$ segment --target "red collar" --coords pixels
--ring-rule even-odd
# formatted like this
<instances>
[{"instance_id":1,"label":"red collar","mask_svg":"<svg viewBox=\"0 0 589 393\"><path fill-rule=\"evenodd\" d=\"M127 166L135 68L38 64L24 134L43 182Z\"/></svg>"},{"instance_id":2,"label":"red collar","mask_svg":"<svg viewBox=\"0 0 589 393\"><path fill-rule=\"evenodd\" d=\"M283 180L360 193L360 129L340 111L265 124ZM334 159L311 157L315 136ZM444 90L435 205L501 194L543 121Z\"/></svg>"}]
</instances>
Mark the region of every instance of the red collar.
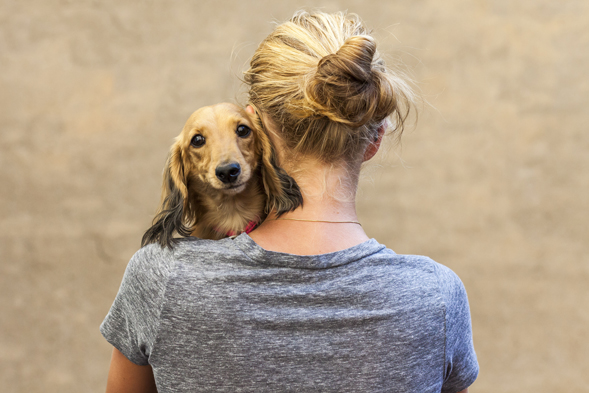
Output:
<instances>
[{"instance_id":1,"label":"red collar","mask_svg":"<svg viewBox=\"0 0 589 393\"><path fill-rule=\"evenodd\" d=\"M235 236L239 234L244 232L247 234L248 234L252 231L258 226L259 222L257 221L250 221L246 226L241 232L232 231L228 231L226 234L226 236Z\"/></svg>"}]
</instances>

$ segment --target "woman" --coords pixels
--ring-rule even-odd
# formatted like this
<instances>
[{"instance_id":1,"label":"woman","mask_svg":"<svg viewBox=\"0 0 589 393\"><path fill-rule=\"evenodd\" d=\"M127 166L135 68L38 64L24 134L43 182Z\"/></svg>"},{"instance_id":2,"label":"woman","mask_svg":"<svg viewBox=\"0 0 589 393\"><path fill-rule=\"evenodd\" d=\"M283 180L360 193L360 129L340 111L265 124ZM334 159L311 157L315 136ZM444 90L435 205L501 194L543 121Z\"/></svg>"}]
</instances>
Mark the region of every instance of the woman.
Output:
<instances>
[{"instance_id":1,"label":"woman","mask_svg":"<svg viewBox=\"0 0 589 393\"><path fill-rule=\"evenodd\" d=\"M279 162L298 183L304 195L304 206L278 217L273 213L253 232L217 241L186 238L172 251L152 245L143 248L131 259L117 297L100 330L114 346L107 392L156 392L185 392L270 392L285 391L308 392L465 392L477 376L478 366L472 343L468 303L462 282L451 270L425 257L399 255L367 237L357 219L354 201L361 164L376 154L387 125L400 131L411 101L411 92L403 80L387 70L376 49L375 41L353 15L297 12L291 20L281 25L257 48L245 77L250 90L249 113L257 113L279 152Z\"/></svg>"}]
</instances>

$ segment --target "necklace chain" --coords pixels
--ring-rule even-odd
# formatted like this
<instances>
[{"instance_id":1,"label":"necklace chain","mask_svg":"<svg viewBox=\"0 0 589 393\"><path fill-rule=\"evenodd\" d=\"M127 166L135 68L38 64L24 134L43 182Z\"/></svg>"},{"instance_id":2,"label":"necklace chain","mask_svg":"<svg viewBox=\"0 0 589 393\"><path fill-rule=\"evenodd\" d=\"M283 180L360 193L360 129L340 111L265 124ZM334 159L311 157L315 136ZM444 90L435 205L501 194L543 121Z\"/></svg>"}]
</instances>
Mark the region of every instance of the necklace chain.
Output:
<instances>
[{"instance_id":1,"label":"necklace chain","mask_svg":"<svg viewBox=\"0 0 589 393\"><path fill-rule=\"evenodd\" d=\"M320 220L303 219L291 218L276 218L272 220L287 220L296 221L315 222L334 223L349 223L358 224L358 225L362 226L360 222L356 221L340 221Z\"/></svg>"}]
</instances>

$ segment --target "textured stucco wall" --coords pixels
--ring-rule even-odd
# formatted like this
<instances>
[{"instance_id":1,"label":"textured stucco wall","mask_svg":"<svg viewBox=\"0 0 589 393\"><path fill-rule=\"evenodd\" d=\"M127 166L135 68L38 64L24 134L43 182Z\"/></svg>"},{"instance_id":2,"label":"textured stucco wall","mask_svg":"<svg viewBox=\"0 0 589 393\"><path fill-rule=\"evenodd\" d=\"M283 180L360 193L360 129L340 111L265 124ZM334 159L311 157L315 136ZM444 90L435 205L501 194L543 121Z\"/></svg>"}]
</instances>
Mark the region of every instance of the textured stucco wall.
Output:
<instances>
[{"instance_id":1,"label":"textured stucco wall","mask_svg":"<svg viewBox=\"0 0 589 393\"><path fill-rule=\"evenodd\" d=\"M169 145L190 113L199 106L222 101L242 101L244 96L237 76L259 41L271 30L270 20L286 20L297 8L312 5L331 11L346 9L360 14L376 31L382 51L409 66L425 97L417 127L406 131L402 145L384 152L366 170L359 196L359 214L367 233L400 253L425 254L453 268L463 279L471 299L475 343L482 371L471 392L589 392L589 228L589 82L589 2L583 0L461 1L457 0L281 2L205 1L0 1L0 367L0 390L7 392L103 392L111 348L97 330L114 297L127 261L137 248L159 200L160 175Z\"/></svg>"}]
</instances>

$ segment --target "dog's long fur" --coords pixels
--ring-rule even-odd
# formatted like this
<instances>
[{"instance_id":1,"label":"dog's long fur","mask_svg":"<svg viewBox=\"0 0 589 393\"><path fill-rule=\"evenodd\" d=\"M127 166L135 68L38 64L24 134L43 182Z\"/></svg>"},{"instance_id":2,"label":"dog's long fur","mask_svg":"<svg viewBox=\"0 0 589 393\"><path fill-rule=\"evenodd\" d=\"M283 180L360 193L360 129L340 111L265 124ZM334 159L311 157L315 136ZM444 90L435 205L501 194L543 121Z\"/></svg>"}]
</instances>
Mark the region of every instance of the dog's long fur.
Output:
<instances>
[{"instance_id":1,"label":"dog's long fur","mask_svg":"<svg viewBox=\"0 0 589 393\"><path fill-rule=\"evenodd\" d=\"M251 221L258 222L263 220L268 212L274 209L279 216L302 205L303 199L298 185L277 163L276 154L268 137L263 130L260 119L236 105L225 103L201 108L191 115L172 147L165 167L161 206L150 227L143 236L142 246L152 243L158 243L163 247L172 248L176 242L175 233L182 237L193 236L210 239L220 239L231 233L240 233ZM229 163L238 163L242 171L234 183L224 184L216 175L216 168ZM240 125L251 128L251 134L245 137L238 136L236 130ZM196 146L190 143L198 133L206 139L204 145Z\"/></svg>"}]
</instances>

